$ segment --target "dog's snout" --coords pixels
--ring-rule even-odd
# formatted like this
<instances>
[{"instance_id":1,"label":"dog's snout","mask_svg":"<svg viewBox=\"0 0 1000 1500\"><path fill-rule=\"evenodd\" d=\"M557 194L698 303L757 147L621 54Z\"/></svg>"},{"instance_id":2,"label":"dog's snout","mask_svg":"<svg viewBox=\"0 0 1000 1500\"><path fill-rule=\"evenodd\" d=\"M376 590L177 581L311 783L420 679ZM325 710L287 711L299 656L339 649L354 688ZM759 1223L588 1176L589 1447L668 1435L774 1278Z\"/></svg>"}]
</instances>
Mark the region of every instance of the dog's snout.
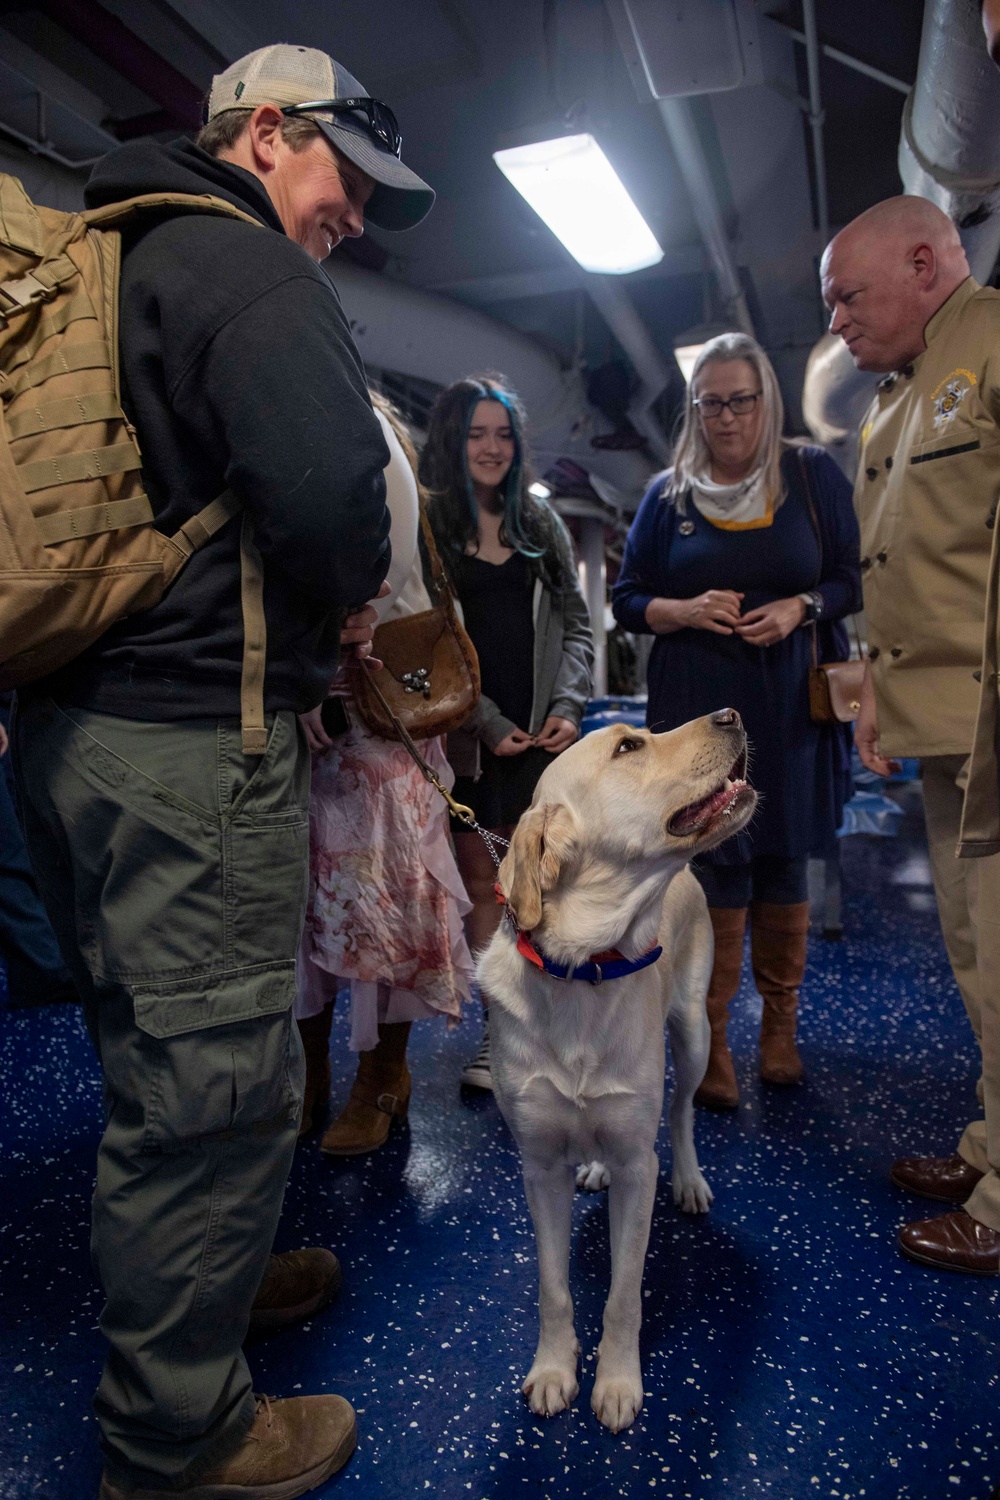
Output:
<instances>
[{"instance_id":1,"label":"dog's snout","mask_svg":"<svg viewBox=\"0 0 1000 1500\"><path fill-rule=\"evenodd\" d=\"M738 728L742 727L742 722L739 714L735 709L727 708L714 712L710 717L712 723L720 727L733 727Z\"/></svg>"}]
</instances>

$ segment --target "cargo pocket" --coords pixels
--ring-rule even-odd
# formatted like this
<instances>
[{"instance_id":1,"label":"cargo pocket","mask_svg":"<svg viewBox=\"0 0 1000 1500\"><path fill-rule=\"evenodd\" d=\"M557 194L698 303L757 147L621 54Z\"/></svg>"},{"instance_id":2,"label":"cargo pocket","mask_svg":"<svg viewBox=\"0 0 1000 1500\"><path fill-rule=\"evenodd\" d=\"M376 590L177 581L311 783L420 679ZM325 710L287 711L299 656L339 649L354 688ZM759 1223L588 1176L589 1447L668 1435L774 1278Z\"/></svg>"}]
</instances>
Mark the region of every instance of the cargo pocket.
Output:
<instances>
[{"instance_id":1,"label":"cargo pocket","mask_svg":"<svg viewBox=\"0 0 1000 1500\"><path fill-rule=\"evenodd\" d=\"M259 1020L214 1025L209 1029L156 1038L147 1034L139 1039L140 1063L148 1081L141 1149L145 1152L180 1153L221 1138L273 1134L297 1125L301 1108L302 1064L301 1043L289 1008L278 1014Z\"/></svg>"}]
</instances>

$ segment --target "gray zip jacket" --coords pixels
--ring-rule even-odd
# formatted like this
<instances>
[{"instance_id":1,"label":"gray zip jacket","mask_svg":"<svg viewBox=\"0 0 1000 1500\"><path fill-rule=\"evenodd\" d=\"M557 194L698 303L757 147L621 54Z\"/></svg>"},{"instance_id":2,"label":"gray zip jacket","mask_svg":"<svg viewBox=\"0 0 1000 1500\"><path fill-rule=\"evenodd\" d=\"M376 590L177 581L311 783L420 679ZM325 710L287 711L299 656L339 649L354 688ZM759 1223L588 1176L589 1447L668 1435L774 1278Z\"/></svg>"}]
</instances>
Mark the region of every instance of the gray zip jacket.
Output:
<instances>
[{"instance_id":1,"label":"gray zip jacket","mask_svg":"<svg viewBox=\"0 0 1000 1500\"><path fill-rule=\"evenodd\" d=\"M563 594L554 594L537 579L534 586L533 607L534 633L533 698L529 733L538 734L548 716L559 716L579 725L592 688L594 645L588 609L582 594L574 565L569 571L572 582ZM457 776L480 776L480 743L492 750L518 726L502 714L496 702L484 695L463 727L447 737L447 756ZM561 521L558 525L568 551L572 547Z\"/></svg>"}]
</instances>

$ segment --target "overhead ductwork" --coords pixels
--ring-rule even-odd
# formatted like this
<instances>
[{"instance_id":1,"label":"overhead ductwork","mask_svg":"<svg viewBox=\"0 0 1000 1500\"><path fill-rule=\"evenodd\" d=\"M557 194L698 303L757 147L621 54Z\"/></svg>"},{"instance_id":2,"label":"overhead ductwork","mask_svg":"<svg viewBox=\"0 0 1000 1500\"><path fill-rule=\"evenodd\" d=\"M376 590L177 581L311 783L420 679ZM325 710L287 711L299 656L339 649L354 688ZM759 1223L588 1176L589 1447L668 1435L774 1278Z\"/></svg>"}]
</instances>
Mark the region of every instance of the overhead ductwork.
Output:
<instances>
[{"instance_id":1,"label":"overhead ductwork","mask_svg":"<svg viewBox=\"0 0 1000 1500\"><path fill-rule=\"evenodd\" d=\"M926 0L916 83L905 104L899 151L899 167L903 193L927 198L945 211L957 226L968 255L972 274L983 283L992 275L1000 250L1000 73L989 57L982 29L979 0ZM858 372L841 340L826 334L813 349L807 368L803 394L803 412L811 432L851 474L854 467L857 429L879 377Z\"/></svg>"},{"instance_id":2,"label":"overhead ductwork","mask_svg":"<svg viewBox=\"0 0 1000 1500\"><path fill-rule=\"evenodd\" d=\"M326 269L338 291L365 366L374 372L388 372L444 386L467 375L490 370L502 372L521 396L529 416L533 450L540 470L546 470L560 457L571 458L589 472L597 474L625 496L637 500L653 470L641 453L593 449L589 440L595 429L596 413L588 404L579 373L563 370L554 356L539 342L516 329L462 303L365 270L342 259L328 261Z\"/></svg>"}]
</instances>

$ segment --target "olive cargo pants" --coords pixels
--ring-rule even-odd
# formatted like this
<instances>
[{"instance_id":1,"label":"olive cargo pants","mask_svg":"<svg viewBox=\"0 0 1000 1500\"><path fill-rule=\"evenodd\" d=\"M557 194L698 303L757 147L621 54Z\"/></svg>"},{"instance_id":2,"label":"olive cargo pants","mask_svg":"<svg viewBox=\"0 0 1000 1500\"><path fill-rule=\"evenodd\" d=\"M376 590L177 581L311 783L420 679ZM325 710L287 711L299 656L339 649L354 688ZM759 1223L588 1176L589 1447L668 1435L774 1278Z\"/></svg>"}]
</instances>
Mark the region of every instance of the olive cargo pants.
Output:
<instances>
[{"instance_id":1,"label":"olive cargo pants","mask_svg":"<svg viewBox=\"0 0 1000 1500\"><path fill-rule=\"evenodd\" d=\"M236 720L140 723L29 699L18 705L15 752L25 829L44 902L79 987L104 1076L106 1117L93 1204L92 1251L106 1297L100 1325L111 1347L95 1403L110 1474L124 1481L172 1486L237 1446L255 1416L250 1374L241 1349L252 1302L266 1268L296 1139L302 1087L302 1052L290 1010L307 883L309 762L294 714L274 715L264 757L244 759Z\"/></svg>"}]
</instances>

